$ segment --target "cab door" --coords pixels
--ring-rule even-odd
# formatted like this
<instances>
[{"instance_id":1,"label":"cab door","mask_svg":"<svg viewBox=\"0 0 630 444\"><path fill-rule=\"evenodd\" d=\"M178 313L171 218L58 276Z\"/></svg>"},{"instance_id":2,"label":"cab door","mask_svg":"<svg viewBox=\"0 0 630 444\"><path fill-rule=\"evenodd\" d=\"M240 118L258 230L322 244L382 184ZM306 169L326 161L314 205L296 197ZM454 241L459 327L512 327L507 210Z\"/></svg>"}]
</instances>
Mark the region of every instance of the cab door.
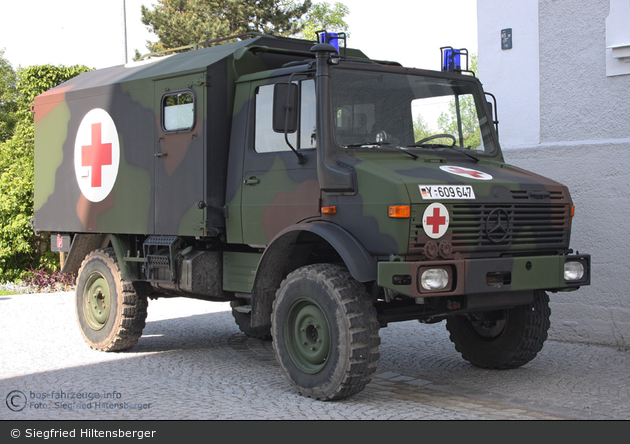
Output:
<instances>
[{"instance_id":1,"label":"cab door","mask_svg":"<svg viewBox=\"0 0 630 444\"><path fill-rule=\"evenodd\" d=\"M290 143L305 161L301 162L296 154L286 142L284 131L274 130L273 114L274 84L252 84L253 101L255 109L252 115L253 136L249 140L245 152L243 168L242 203L242 220L243 242L252 245L265 246L284 228L320 214L320 190L317 177L315 127L315 88L313 79L295 81L299 98L297 122L294 130L287 134Z\"/></svg>"},{"instance_id":2,"label":"cab door","mask_svg":"<svg viewBox=\"0 0 630 444\"><path fill-rule=\"evenodd\" d=\"M205 211L199 202L205 202L205 184L204 173L206 140L205 127L206 91L205 74L200 74L155 81L155 109L159 111L158 134L154 154L154 200L155 234L170 235L199 235L203 233L205 216Z\"/></svg>"}]
</instances>

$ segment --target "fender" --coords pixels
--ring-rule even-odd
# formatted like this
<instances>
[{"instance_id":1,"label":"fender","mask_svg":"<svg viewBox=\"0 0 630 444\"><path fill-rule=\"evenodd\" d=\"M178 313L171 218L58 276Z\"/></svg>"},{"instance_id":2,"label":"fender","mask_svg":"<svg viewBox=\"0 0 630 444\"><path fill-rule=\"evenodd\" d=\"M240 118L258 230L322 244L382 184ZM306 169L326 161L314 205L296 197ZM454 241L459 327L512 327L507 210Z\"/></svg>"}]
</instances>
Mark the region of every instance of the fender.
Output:
<instances>
[{"instance_id":1,"label":"fender","mask_svg":"<svg viewBox=\"0 0 630 444\"><path fill-rule=\"evenodd\" d=\"M337 252L343 260L352 276L359 282L367 282L377 280L377 264L376 260L352 234L338 225L329 222L317 221L309 223L303 223L291 226L279 233L271 242L261 260L261 265L265 259L265 256L276 240L281 238L286 234L294 232L310 232L316 234L330 244Z\"/></svg>"},{"instance_id":2,"label":"fender","mask_svg":"<svg viewBox=\"0 0 630 444\"><path fill-rule=\"evenodd\" d=\"M89 253L97 249L106 247L109 242L109 235L105 234L84 234L79 233L75 234L67 257L61 272L69 274L76 274L79 270L83 261Z\"/></svg>"},{"instance_id":3,"label":"fender","mask_svg":"<svg viewBox=\"0 0 630 444\"><path fill-rule=\"evenodd\" d=\"M317 235L333 247L342 259L347 267L353 278L360 282L368 282L377 280L377 262L354 236L340 226L328 222L318 221L309 223L302 223L291 226L282 231L270 242L259 263L257 275L252 291L252 301L251 324L253 328L271 324L272 305L275 294L281 283L288 273L306 264L310 247L306 245L301 245L297 242L301 234L307 232Z\"/></svg>"}]
</instances>

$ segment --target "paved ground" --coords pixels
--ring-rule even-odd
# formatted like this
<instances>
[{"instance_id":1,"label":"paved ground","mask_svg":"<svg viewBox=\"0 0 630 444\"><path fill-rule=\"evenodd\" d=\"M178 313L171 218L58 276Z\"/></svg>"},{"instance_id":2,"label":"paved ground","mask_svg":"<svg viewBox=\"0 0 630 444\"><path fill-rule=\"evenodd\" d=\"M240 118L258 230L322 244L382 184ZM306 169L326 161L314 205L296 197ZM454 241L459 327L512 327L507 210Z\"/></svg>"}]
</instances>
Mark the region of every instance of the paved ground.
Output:
<instances>
[{"instance_id":1,"label":"paved ground","mask_svg":"<svg viewBox=\"0 0 630 444\"><path fill-rule=\"evenodd\" d=\"M448 339L444 324L422 325L414 321L395 324L381 330L381 358L376 376L363 392L343 402L325 403L298 396L289 386L275 362L271 344L244 337L234 323L227 304L181 299L162 299L150 302L148 320L143 336L134 348L125 353L103 353L91 350L83 341L75 321L73 293L0 296L0 420L157 419L186 419L409 420L585 420L630 419L630 352L611 348L548 341L536 360L519 369L508 371L489 371L473 367L461 359ZM17 404L26 397L24 410L16 412L9 409L3 399L18 395Z\"/></svg>"}]
</instances>

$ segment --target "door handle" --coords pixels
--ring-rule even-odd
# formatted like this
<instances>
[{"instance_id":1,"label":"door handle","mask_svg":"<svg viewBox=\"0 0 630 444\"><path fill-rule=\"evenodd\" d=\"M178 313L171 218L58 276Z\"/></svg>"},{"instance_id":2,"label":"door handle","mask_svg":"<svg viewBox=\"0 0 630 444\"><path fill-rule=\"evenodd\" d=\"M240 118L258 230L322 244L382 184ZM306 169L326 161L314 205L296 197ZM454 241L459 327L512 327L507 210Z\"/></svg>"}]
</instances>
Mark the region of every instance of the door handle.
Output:
<instances>
[{"instance_id":1,"label":"door handle","mask_svg":"<svg viewBox=\"0 0 630 444\"><path fill-rule=\"evenodd\" d=\"M162 152L160 153L156 153L155 152L154 157L159 158L166 157L168 153Z\"/></svg>"},{"instance_id":2,"label":"door handle","mask_svg":"<svg viewBox=\"0 0 630 444\"><path fill-rule=\"evenodd\" d=\"M260 183L260 181L257 177L253 176L251 176L244 179L244 184L247 185L255 185L259 183Z\"/></svg>"}]
</instances>

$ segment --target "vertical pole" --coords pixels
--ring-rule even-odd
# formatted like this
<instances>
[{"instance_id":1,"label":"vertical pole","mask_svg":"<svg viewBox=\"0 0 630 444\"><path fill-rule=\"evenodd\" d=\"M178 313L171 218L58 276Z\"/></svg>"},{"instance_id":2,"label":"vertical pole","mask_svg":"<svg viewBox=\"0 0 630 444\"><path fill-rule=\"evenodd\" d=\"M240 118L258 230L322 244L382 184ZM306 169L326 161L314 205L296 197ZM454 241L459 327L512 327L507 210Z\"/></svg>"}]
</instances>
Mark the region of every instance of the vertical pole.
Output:
<instances>
[{"instance_id":1,"label":"vertical pole","mask_svg":"<svg viewBox=\"0 0 630 444\"><path fill-rule=\"evenodd\" d=\"M128 63L127 35L126 14L126 0L123 0L123 18L124 38L124 64Z\"/></svg>"}]
</instances>

